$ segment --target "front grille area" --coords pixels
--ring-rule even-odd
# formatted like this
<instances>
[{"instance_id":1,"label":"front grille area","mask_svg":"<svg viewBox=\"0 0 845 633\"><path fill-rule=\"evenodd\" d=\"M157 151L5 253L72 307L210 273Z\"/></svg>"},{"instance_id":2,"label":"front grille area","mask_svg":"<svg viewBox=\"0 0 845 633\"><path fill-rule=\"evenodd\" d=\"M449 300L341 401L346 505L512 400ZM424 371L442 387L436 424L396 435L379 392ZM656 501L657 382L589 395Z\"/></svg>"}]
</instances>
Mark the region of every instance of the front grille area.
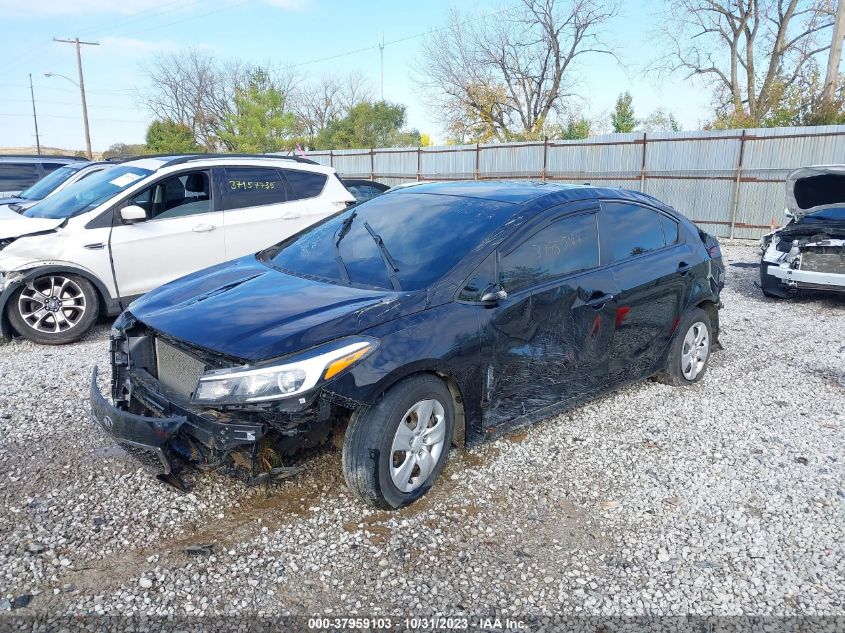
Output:
<instances>
[{"instance_id":1,"label":"front grille area","mask_svg":"<svg viewBox=\"0 0 845 633\"><path fill-rule=\"evenodd\" d=\"M207 370L204 362L169 344L156 336L155 343L157 374L159 382L169 389L188 399L192 396L199 378Z\"/></svg>"}]
</instances>

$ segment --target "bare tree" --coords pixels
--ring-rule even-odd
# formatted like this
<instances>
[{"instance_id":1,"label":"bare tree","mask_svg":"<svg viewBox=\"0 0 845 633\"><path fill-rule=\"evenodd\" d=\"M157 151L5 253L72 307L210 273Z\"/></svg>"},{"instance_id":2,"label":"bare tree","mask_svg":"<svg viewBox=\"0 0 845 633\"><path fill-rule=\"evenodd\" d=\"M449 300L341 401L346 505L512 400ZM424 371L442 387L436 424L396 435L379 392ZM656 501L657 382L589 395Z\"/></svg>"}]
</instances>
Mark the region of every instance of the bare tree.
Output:
<instances>
[{"instance_id":1,"label":"bare tree","mask_svg":"<svg viewBox=\"0 0 845 633\"><path fill-rule=\"evenodd\" d=\"M683 73L686 78L700 77L714 86L719 116L738 123L759 124L779 103L785 92L816 66L816 56L829 49L831 38L823 33L833 25L831 0L672 0L663 29L663 34L668 44L668 53L657 66L665 71Z\"/></svg>"},{"instance_id":2,"label":"bare tree","mask_svg":"<svg viewBox=\"0 0 845 633\"><path fill-rule=\"evenodd\" d=\"M486 17L464 20L456 13L452 13L448 27L432 34L423 44L421 60L416 65L421 87L450 130L479 137L503 140L539 136L550 117L561 114L568 98L573 97L575 84L573 68L577 59L590 53L612 54L612 50L600 39L600 30L617 12L616 0L523 0L520 5Z\"/></svg>"},{"instance_id":3,"label":"bare tree","mask_svg":"<svg viewBox=\"0 0 845 633\"><path fill-rule=\"evenodd\" d=\"M228 147L220 139L233 131L229 127L230 115L235 112L235 96L251 82L258 80L266 87L272 87L285 97L285 108L292 106L291 100L296 90L299 80L295 74L283 68L265 68L235 60L220 63L211 56L194 48L155 56L145 69L149 87L144 93L143 99L147 107L158 119L170 119L189 126L198 142L209 151Z\"/></svg>"},{"instance_id":4,"label":"bare tree","mask_svg":"<svg viewBox=\"0 0 845 633\"><path fill-rule=\"evenodd\" d=\"M331 122L343 118L353 106L364 101L372 100L372 91L369 82L362 73L354 72L344 76L328 75L306 84L297 91L292 107L302 126L305 137L312 143L319 133Z\"/></svg>"}]
</instances>

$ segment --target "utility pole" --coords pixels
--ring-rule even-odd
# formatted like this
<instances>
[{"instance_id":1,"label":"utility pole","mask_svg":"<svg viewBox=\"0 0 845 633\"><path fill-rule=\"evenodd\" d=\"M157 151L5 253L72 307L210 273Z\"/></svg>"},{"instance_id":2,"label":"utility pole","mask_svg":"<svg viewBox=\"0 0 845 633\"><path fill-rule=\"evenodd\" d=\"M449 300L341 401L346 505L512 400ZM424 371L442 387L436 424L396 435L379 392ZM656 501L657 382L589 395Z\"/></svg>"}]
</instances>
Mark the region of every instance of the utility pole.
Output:
<instances>
[{"instance_id":1,"label":"utility pole","mask_svg":"<svg viewBox=\"0 0 845 633\"><path fill-rule=\"evenodd\" d=\"M100 42L88 42L82 41L77 37L72 40L68 39L59 39L54 37L53 40L56 42L74 44L76 49L79 83L82 105L84 125L87 153L89 160L93 160L90 138L89 123L88 118L86 96L85 92L80 49L81 45L87 45L98 46Z\"/></svg>"},{"instance_id":2,"label":"utility pole","mask_svg":"<svg viewBox=\"0 0 845 633\"><path fill-rule=\"evenodd\" d=\"M384 46L385 48L384 39L384 32L380 30L379 37L380 63L381 69L381 100L384 101Z\"/></svg>"},{"instance_id":3,"label":"utility pole","mask_svg":"<svg viewBox=\"0 0 845 633\"><path fill-rule=\"evenodd\" d=\"M40 157L41 154L40 141L38 128L33 86L31 73L29 73L29 79L31 95L32 107L35 130L35 134L37 147L37 153Z\"/></svg>"},{"instance_id":4,"label":"utility pole","mask_svg":"<svg viewBox=\"0 0 845 633\"><path fill-rule=\"evenodd\" d=\"M823 94L823 102L828 106L832 106L835 96L840 65L843 41L845 37L845 0L838 0L835 20Z\"/></svg>"}]
</instances>

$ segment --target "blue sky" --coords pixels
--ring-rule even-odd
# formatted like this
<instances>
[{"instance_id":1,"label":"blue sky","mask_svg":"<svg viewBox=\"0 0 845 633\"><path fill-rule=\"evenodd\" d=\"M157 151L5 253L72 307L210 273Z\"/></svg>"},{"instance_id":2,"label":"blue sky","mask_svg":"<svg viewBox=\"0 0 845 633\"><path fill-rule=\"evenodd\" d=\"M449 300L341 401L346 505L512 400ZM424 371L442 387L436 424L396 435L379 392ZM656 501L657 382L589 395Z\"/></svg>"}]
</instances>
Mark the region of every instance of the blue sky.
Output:
<instances>
[{"instance_id":1,"label":"blue sky","mask_svg":"<svg viewBox=\"0 0 845 633\"><path fill-rule=\"evenodd\" d=\"M410 37L443 26L452 7L465 14L486 13L517 4L517 0L486 2L475 0L362 0L356 3L339 0L30 0L0 0L5 35L0 42L0 148L35 145L27 74L32 72L42 145L80 150L84 144L78 88L64 78L43 76L47 72L62 74L76 81L75 53L71 45L51 42L54 37L100 41L100 47L82 47L93 149L100 152L115 142L140 143L151 117L140 102L139 91L146 88L140 69L154 53L194 46L220 57L295 66L304 76L359 71L369 76L373 93L379 93L379 54L377 48L324 61L314 61L378 44L380 30L387 42ZM609 56L586 56L578 67L579 91L585 100L585 113L590 119L606 118L619 92L631 91L636 112L642 116L662 104L675 114L685 129L695 129L708 116L709 90L678 77L658 83L638 71L656 55L652 42L656 14L666 5L660 0L623 3L622 14L605 30L604 39L612 44L626 64L625 70ZM415 88L411 64L419 55L422 38L418 37L386 46L384 68L385 98L408 106L408 124L443 142L444 131Z\"/></svg>"}]
</instances>

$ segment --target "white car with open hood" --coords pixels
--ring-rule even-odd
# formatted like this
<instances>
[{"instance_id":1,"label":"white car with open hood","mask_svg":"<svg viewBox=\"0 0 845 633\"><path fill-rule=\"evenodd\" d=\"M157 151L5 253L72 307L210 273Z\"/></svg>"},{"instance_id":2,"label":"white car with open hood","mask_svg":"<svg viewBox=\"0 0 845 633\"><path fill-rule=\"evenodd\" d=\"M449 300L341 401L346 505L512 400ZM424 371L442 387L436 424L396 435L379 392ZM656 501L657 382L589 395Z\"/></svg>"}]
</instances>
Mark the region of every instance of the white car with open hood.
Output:
<instances>
[{"instance_id":1,"label":"white car with open hood","mask_svg":"<svg viewBox=\"0 0 845 633\"><path fill-rule=\"evenodd\" d=\"M760 274L762 291L767 296L783 298L798 290L816 290L845 292L845 164L801 168L791 173L786 179L788 224L763 237L761 241L762 256Z\"/></svg>"},{"instance_id":2,"label":"white car with open hood","mask_svg":"<svg viewBox=\"0 0 845 633\"><path fill-rule=\"evenodd\" d=\"M90 328L99 314L116 315L133 299L165 283L198 270L264 249L355 202L332 169L298 157L234 155L188 155L143 158L114 165L36 204L17 217L0 219L0 336L8 338L16 333L39 343L66 343L78 339Z\"/></svg>"}]
</instances>

